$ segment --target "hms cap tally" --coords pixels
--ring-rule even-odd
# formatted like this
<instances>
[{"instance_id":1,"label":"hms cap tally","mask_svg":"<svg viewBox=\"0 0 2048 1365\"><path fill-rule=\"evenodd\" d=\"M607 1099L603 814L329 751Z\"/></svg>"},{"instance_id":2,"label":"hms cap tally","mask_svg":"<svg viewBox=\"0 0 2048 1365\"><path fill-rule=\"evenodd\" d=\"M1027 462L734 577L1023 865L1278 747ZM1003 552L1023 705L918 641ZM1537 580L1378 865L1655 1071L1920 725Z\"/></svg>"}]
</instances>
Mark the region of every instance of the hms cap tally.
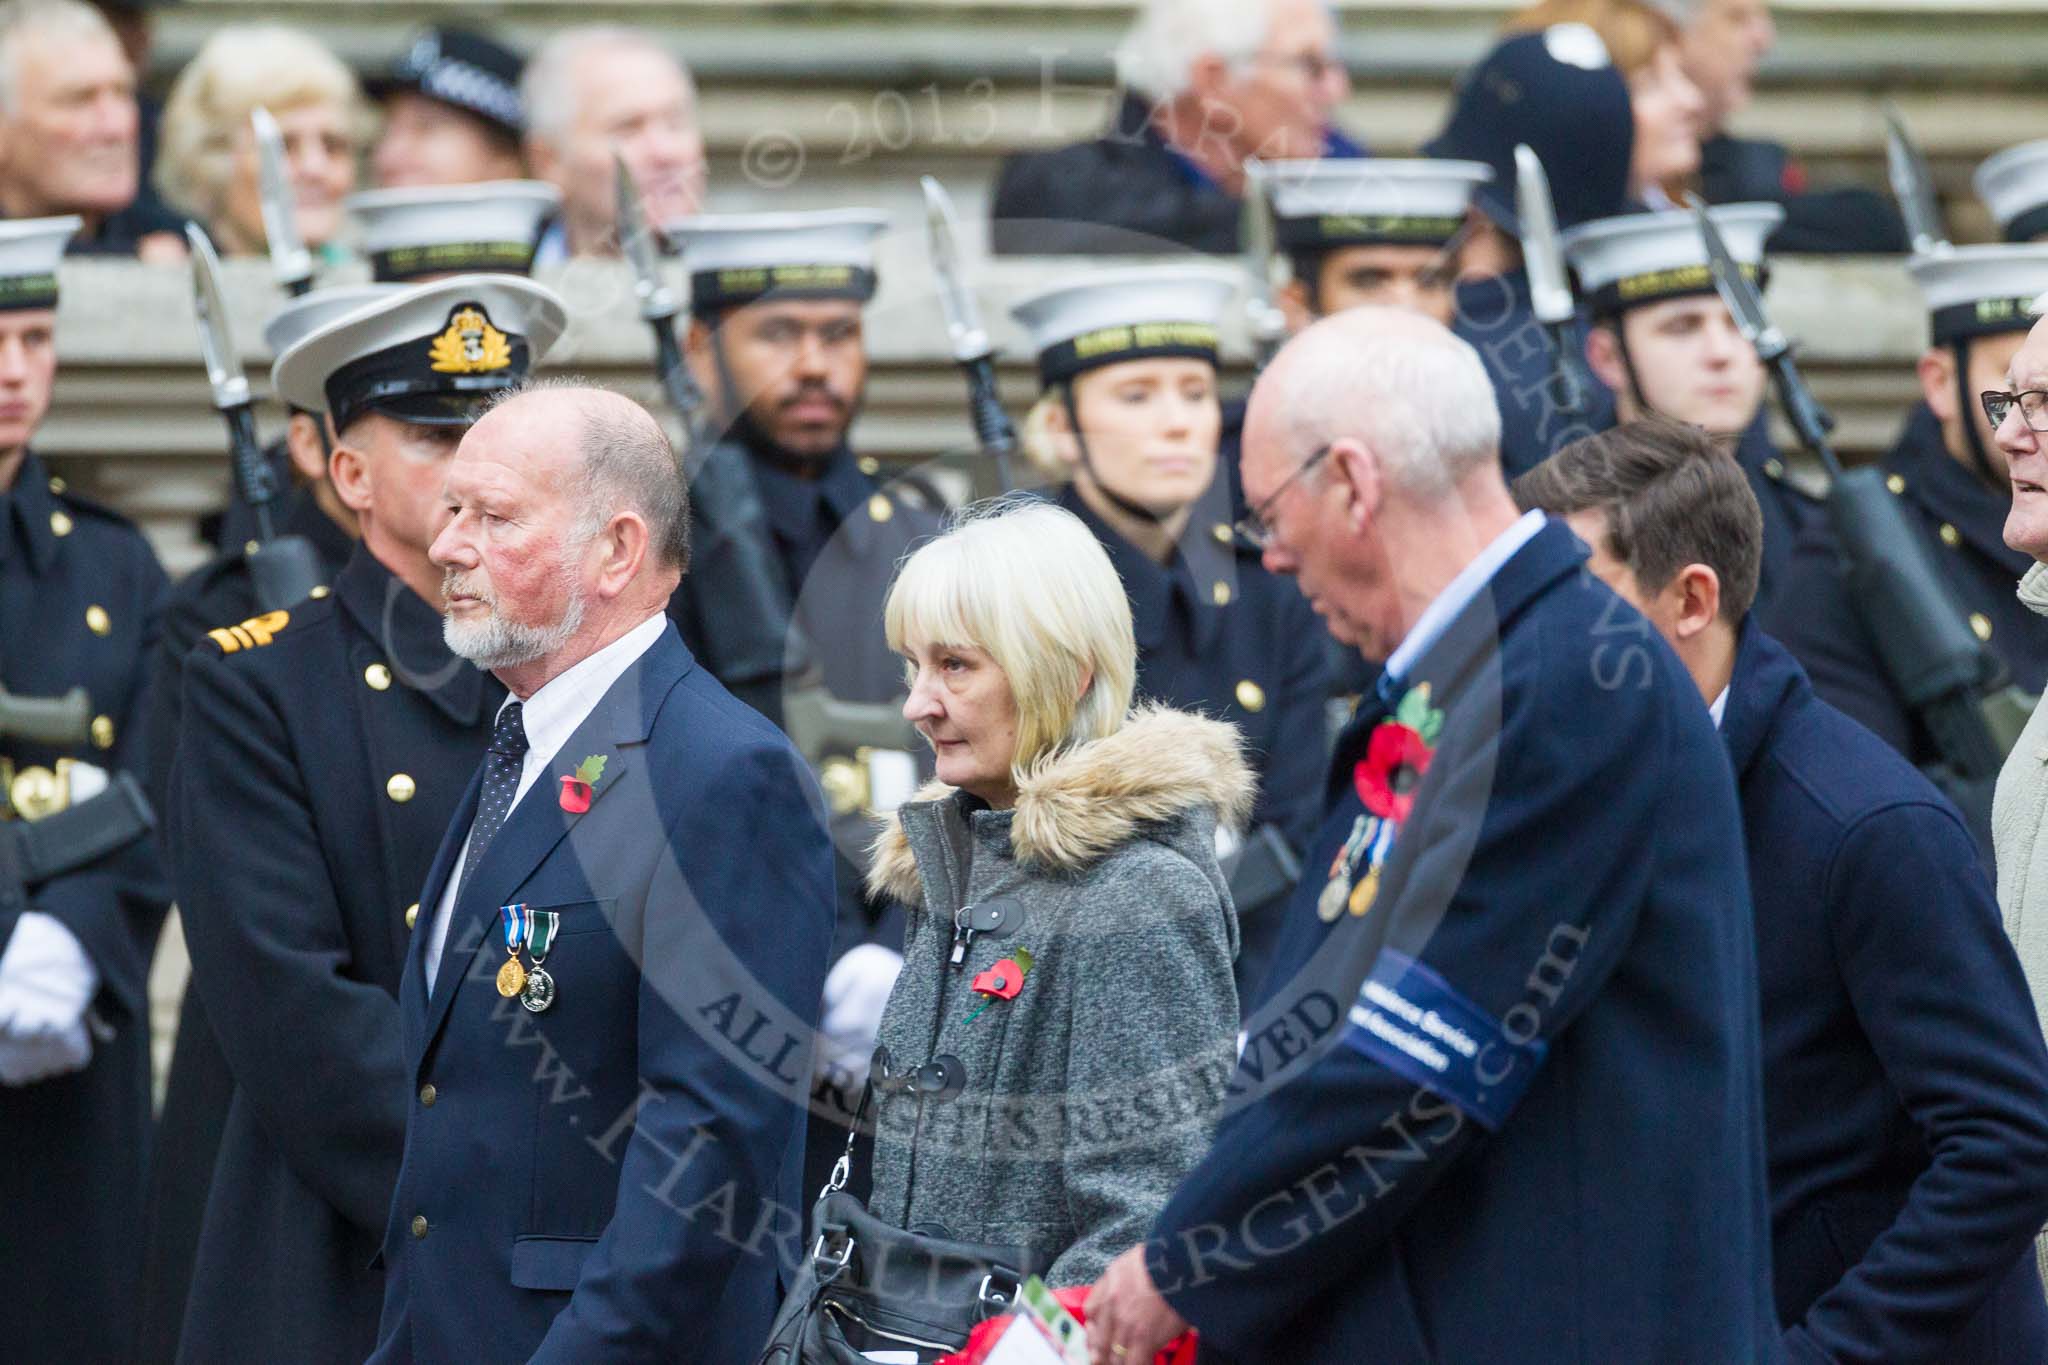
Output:
<instances>
[{"instance_id":1,"label":"hms cap tally","mask_svg":"<svg viewBox=\"0 0 2048 1365\"><path fill-rule=\"evenodd\" d=\"M698 216L664 229L679 253L690 282L691 311L699 316L765 299L872 299L877 285L875 240L890 225L887 215L873 210L847 209L828 211Z\"/></svg>"},{"instance_id":2,"label":"hms cap tally","mask_svg":"<svg viewBox=\"0 0 2048 1365\"><path fill-rule=\"evenodd\" d=\"M1982 336L2029 330L2034 323L2033 301L2048 290L2048 243L2040 244L1997 244L1956 247L1939 254L1915 257L1906 264L1930 314L1932 343L1939 346Z\"/></svg>"},{"instance_id":3,"label":"hms cap tally","mask_svg":"<svg viewBox=\"0 0 2048 1365\"><path fill-rule=\"evenodd\" d=\"M1375 245L1443 246L1457 236L1465 222L1475 189L1493 178L1492 168L1481 162L1420 158L1416 159L1322 159L1254 163L1253 175L1272 205L1277 246L1285 254L1299 256L1352 246Z\"/></svg>"},{"instance_id":4,"label":"hms cap tally","mask_svg":"<svg viewBox=\"0 0 2048 1365\"><path fill-rule=\"evenodd\" d=\"M1694 214L1686 209L1616 216L1587 222L1562 234L1561 245L1580 282L1580 291L1595 317L1613 317L1628 309L1673 298L1716 293L1705 246ZM1765 202L1715 206L1708 213L1745 275L1761 283L1765 270L1765 241L1785 216L1782 207Z\"/></svg>"},{"instance_id":5,"label":"hms cap tally","mask_svg":"<svg viewBox=\"0 0 2048 1365\"><path fill-rule=\"evenodd\" d=\"M6 221L0 221L0 310L54 308L58 300L58 265L68 244L83 222L78 215Z\"/></svg>"},{"instance_id":6,"label":"hms cap tally","mask_svg":"<svg viewBox=\"0 0 2048 1365\"><path fill-rule=\"evenodd\" d=\"M428 276L482 272L529 273L543 221L559 206L560 194L553 186L538 181L501 181L462 185L386 189L353 194L343 202L362 226L362 250L371 262L373 279L382 282L409 282Z\"/></svg>"},{"instance_id":7,"label":"hms cap tally","mask_svg":"<svg viewBox=\"0 0 2048 1365\"><path fill-rule=\"evenodd\" d=\"M1096 273L1023 300L1012 307L1012 315L1025 330L1037 355L1042 386L1049 387L1101 366L1152 357L1188 357L1219 363L1221 321L1237 289L1234 273L1211 267L1158 266Z\"/></svg>"},{"instance_id":8,"label":"hms cap tally","mask_svg":"<svg viewBox=\"0 0 2048 1365\"><path fill-rule=\"evenodd\" d=\"M565 305L551 290L514 275L474 274L412 287L324 323L296 341L277 358L272 373L274 389L284 402L310 411L327 411L337 432L367 411L422 425L468 425L491 396L522 381L558 339L568 322Z\"/></svg>"}]
</instances>

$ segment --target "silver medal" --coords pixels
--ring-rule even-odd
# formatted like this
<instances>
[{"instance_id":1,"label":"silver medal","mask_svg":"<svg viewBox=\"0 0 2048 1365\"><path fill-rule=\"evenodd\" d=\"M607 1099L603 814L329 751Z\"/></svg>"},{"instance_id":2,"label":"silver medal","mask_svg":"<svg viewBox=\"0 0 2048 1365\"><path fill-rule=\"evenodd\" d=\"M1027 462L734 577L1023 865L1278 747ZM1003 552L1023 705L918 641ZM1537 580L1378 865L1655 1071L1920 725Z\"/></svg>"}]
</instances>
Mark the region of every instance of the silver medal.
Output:
<instances>
[{"instance_id":1,"label":"silver medal","mask_svg":"<svg viewBox=\"0 0 2048 1365\"><path fill-rule=\"evenodd\" d=\"M1344 913L1350 889L1349 866L1343 872L1329 880L1318 897L1317 908L1320 919L1326 923L1333 923Z\"/></svg>"},{"instance_id":2,"label":"silver medal","mask_svg":"<svg viewBox=\"0 0 2048 1365\"><path fill-rule=\"evenodd\" d=\"M526 983L520 994L521 1003L529 1012L540 1013L550 1008L555 998L555 985L550 975L541 967L537 965L527 975Z\"/></svg>"}]
</instances>

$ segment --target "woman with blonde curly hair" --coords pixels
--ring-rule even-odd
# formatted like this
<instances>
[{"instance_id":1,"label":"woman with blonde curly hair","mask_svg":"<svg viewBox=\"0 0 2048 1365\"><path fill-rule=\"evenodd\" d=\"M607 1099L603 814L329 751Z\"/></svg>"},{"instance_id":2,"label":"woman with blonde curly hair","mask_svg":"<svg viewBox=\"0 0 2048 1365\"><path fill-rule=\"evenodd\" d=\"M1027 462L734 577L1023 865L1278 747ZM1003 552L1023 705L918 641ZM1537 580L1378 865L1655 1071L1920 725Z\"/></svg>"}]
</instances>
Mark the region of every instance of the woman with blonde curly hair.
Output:
<instances>
[{"instance_id":1,"label":"woman with blonde curly hair","mask_svg":"<svg viewBox=\"0 0 2048 1365\"><path fill-rule=\"evenodd\" d=\"M316 255L335 255L333 243L344 221L343 200L356 185L359 153L366 139L370 115L355 75L333 53L308 35L286 26L231 25L215 32L174 82L164 109L154 180L168 204L200 221L223 254L258 255L268 248L261 210L258 154L250 116L257 107L269 109L282 130L298 232Z\"/></svg>"}]
</instances>

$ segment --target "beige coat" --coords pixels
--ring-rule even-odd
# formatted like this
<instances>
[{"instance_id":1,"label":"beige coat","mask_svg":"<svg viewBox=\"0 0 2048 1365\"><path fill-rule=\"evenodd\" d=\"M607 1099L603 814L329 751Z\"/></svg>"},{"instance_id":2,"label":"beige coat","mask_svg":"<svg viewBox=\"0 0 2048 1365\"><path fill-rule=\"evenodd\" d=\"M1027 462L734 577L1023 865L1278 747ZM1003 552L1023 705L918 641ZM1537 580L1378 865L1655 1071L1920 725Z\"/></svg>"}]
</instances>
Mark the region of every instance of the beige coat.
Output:
<instances>
[{"instance_id":1,"label":"beige coat","mask_svg":"<svg viewBox=\"0 0 2048 1365\"><path fill-rule=\"evenodd\" d=\"M2037 1015L2048 1021L2048 836L2048 703L2038 704L1998 777L1991 816L1998 899L2004 920L2032 992ZM2048 564L2037 564L2024 575L2017 591L2023 603L2037 613L2048 617ZM2048 1278L2048 1231L2035 1244L2044 1278Z\"/></svg>"}]
</instances>

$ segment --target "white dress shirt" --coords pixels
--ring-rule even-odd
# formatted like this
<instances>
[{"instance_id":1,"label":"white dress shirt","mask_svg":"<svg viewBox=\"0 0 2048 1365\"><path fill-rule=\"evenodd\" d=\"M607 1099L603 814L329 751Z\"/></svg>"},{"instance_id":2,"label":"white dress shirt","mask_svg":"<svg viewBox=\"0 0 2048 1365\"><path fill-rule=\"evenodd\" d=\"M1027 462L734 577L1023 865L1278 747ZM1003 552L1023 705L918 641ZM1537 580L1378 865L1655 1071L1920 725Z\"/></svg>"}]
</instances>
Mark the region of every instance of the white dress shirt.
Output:
<instances>
[{"instance_id":1,"label":"white dress shirt","mask_svg":"<svg viewBox=\"0 0 2048 1365\"><path fill-rule=\"evenodd\" d=\"M1540 510L1530 510L1499 534L1431 601L1382 667L1384 674L1405 686L1406 673L1495 575L1546 524L1547 516Z\"/></svg>"},{"instance_id":2,"label":"white dress shirt","mask_svg":"<svg viewBox=\"0 0 2048 1365\"><path fill-rule=\"evenodd\" d=\"M583 659L541 687L523 702L522 721L528 744L511 810L506 817L508 823L539 778L549 770L558 752L623 675L661 636L669 621L664 611L652 616L615 641ZM425 955L426 981L430 994L434 987L469 846L466 835L436 908Z\"/></svg>"}]
</instances>

